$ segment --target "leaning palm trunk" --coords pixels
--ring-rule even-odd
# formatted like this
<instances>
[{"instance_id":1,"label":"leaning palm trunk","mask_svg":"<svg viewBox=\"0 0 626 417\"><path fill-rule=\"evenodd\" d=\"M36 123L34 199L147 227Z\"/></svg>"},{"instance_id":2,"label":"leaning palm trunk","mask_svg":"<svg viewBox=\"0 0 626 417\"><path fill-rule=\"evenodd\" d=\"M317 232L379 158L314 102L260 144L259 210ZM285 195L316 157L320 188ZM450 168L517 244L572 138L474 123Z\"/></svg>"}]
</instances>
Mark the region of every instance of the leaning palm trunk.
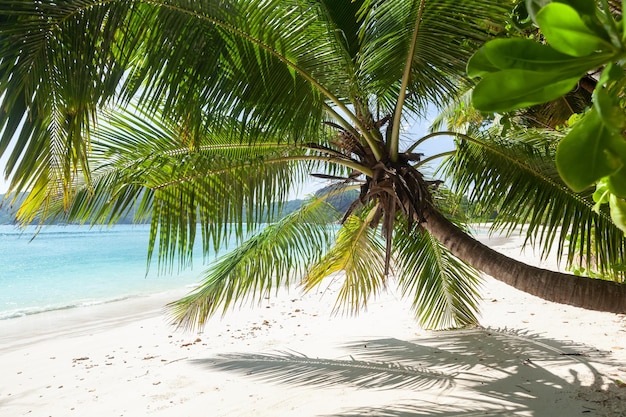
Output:
<instances>
[{"instance_id":1,"label":"leaning palm trunk","mask_svg":"<svg viewBox=\"0 0 626 417\"><path fill-rule=\"evenodd\" d=\"M401 212L408 220L411 228L411 220L423 227L455 256L477 269L499 280L520 290L550 301L567 304L588 309L620 313L626 312L626 286L615 282L582 277L538 268L512 259L482 244L460 229L443 215L441 210L432 205L433 199L430 191L439 183L425 181L422 175L406 160L378 170L377 181L370 181L362 190L360 201L375 201L386 219L395 218L397 212ZM383 233L386 237L388 249L387 254L391 253L392 238L383 218Z\"/></svg>"},{"instance_id":2,"label":"leaning palm trunk","mask_svg":"<svg viewBox=\"0 0 626 417\"><path fill-rule=\"evenodd\" d=\"M421 224L426 230L434 236L456 256L494 278L524 292L537 296L545 300L595 310L619 313L626 313L626 286L615 282L576 276L535 267L510 258L490 248L463 232L451 222L435 210L429 210L425 216L426 221Z\"/></svg>"}]
</instances>

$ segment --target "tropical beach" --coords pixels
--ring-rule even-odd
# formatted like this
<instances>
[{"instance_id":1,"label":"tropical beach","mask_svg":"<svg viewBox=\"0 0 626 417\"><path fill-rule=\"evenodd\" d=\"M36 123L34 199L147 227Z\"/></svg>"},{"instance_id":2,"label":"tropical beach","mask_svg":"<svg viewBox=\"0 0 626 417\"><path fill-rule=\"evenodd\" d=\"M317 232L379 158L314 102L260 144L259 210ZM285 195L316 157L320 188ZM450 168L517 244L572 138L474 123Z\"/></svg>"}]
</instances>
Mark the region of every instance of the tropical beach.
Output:
<instances>
[{"instance_id":1,"label":"tropical beach","mask_svg":"<svg viewBox=\"0 0 626 417\"><path fill-rule=\"evenodd\" d=\"M336 286L333 282L305 295L297 289L275 295L256 306L243 306L211 319L202 332L179 331L170 324L162 306L184 294L184 289L111 303L55 311L0 321L0 367L4 372L0 385L0 408L3 416L144 416L394 416L596 416L613 417L626 416L626 318L623 314L595 312L543 301L486 277L481 292L482 298L480 328L434 332L423 330L416 324L410 306L392 286L370 303L367 310L355 317L332 315ZM490 246L510 256L547 267L557 267L553 262L542 262L530 251L521 252L521 236L483 238Z\"/></svg>"},{"instance_id":2,"label":"tropical beach","mask_svg":"<svg viewBox=\"0 0 626 417\"><path fill-rule=\"evenodd\" d=\"M327 417L577 416L620 417L626 416L626 81L624 1L482 0L244 0L238 1L138 0L13 0L0 4L0 193L0 294L0 416L304 416ZM525 230L521 235L475 234L475 224L488 222L500 231ZM304 200L294 199L313 178L324 183ZM525 239L555 256L521 250ZM31 227L37 238L19 239ZM338 316L336 307L359 314ZM101 224L112 228L92 233Z\"/></svg>"}]
</instances>

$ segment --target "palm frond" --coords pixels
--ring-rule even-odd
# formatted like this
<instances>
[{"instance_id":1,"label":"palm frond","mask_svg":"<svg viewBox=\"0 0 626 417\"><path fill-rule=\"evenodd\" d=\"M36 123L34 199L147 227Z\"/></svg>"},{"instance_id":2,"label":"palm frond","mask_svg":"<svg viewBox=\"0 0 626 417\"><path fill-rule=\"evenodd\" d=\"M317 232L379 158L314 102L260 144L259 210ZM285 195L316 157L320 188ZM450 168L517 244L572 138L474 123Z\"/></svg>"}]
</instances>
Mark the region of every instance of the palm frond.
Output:
<instances>
[{"instance_id":1,"label":"palm frond","mask_svg":"<svg viewBox=\"0 0 626 417\"><path fill-rule=\"evenodd\" d=\"M425 230L417 229L411 230L405 225L398 225L395 232L394 245L394 255L397 260L398 268L397 274L404 296L413 300L413 308L420 324L427 328L446 328L461 327L477 323L476 314L480 297L478 291L481 280L478 271L456 258L438 241Z\"/></svg>"},{"instance_id":2,"label":"palm frond","mask_svg":"<svg viewBox=\"0 0 626 417\"><path fill-rule=\"evenodd\" d=\"M309 263L318 261L329 246L334 233L328 224L337 219L337 213L322 199L312 199L308 204L277 222L268 226L261 232L251 237L241 245L215 262L205 274L206 279L193 293L169 305L173 320L180 326L191 328L203 325L207 319L221 309L224 313L230 306L244 303L248 300L252 302L259 302L267 295L300 279L304 274Z\"/></svg>"},{"instance_id":3,"label":"palm frond","mask_svg":"<svg viewBox=\"0 0 626 417\"><path fill-rule=\"evenodd\" d=\"M360 49L359 37L358 36L360 24L359 11L363 4L364 0L355 0L348 2L328 0L319 1L321 11L320 16L321 20L327 22L332 33L337 37L338 45L342 46L349 60L355 63ZM351 66L346 66L346 70L353 74L355 67Z\"/></svg>"},{"instance_id":4,"label":"palm frond","mask_svg":"<svg viewBox=\"0 0 626 417\"><path fill-rule=\"evenodd\" d=\"M458 96L453 98L441 108L429 127L429 131L434 133L444 131L464 132L470 134L477 130L485 121L485 116L473 107L471 100L471 89L467 89Z\"/></svg>"},{"instance_id":5,"label":"palm frond","mask_svg":"<svg viewBox=\"0 0 626 417\"><path fill-rule=\"evenodd\" d=\"M60 184L67 196L70 184L80 176L89 181L91 172L87 157L90 127L95 123L98 106L114 103L123 107L136 98L148 114L163 113L167 118L185 125L193 136L207 125L221 131L232 128L232 120L238 120L240 141L256 142L266 140L324 142L318 135L329 104L343 109L343 115L357 125L362 123L345 105L353 89L342 77L353 63L333 30L322 2L276 1L233 2L226 6L220 2L200 1L132 2L116 0L103 3L95 0L63 1L38 4L24 2L5 2L0 11L10 17L1 21L0 82L4 112L11 110L4 118L0 152L4 152L16 132L22 131L6 171L13 177L13 191L22 191L37 183L43 187ZM47 191L53 198L57 188ZM68 55L82 58L66 59Z\"/></svg>"},{"instance_id":6,"label":"palm frond","mask_svg":"<svg viewBox=\"0 0 626 417\"><path fill-rule=\"evenodd\" d=\"M119 54L113 42L119 28L126 26L133 5L128 2L116 5L117 13L111 13L111 4L91 1L55 2L4 2L0 7L0 15L5 16L0 23L0 85L3 115L1 124L0 153L4 153L11 145L12 137L18 137L4 172L12 178L12 190L17 191L32 189L39 195L39 201L50 200L60 189L67 197L70 192L69 186L80 170L88 179L89 169L87 159L89 136L89 125L93 122L97 106L113 95L129 59ZM79 13L81 18L67 18Z\"/></svg>"},{"instance_id":7,"label":"palm frond","mask_svg":"<svg viewBox=\"0 0 626 417\"><path fill-rule=\"evenodd\" d=\"M461 193L468 193L470 200L499 211L493 227L510 232L523 225L528 240L540 245L544 258L554 249L558 260L566 254L568 265L575 261L576 251L572 249L580 242L579 261L591 269L590 261L596 257L597 265L604 268L622 264L626 246L623 234L613 224L608 213L604 211L597 213L593 210L594 203L591 197L592 190L579 194L572 191L562 183L555 166L553 157L555 145L559 137L558 133L538 130L514 131L515 136L499 139L487 135L458 142L458 152L447 162L447 175Z\"/></svg>"},{"instance_id":8,"label":"palm frond","mask_svg":"<svg viewBox=\"0 0 626 417\"><path fill-rule=\"evenodd\" d=\"M353 314L366 307L368 300L382 290L385 286L385 246L379 234L378 230L371 227L371 218L361 218L356 215L351 215L343 223L337 234L336 240L333 246L325 256L308 270L305 279L305 288L309 290L321 284L324 279L337 272L344 271L340 279L343 281L337 297L335 311L345 308ZM369 210L370 214L374 210Z\"/></svg>"},{"instance_id":9,"label":"palm frond","mask_svg":"<svg viewBox=\"0 0 626 417\"><path fill-rule=\"evenodd\" d=\"M418 28L408 89L407 108L418 113L425 112L428 103L440 104L446 96L457 91L467 61L478 45L503 28L508 5L497 1L471 1L457 2L446 0L425 2ZM364 89L377 98L383 115L392 114L401 86L400 81L412 43L411 38L420 10L420 2L394 2L379 0L367 0L362 8L363 22L360 35L362 46L359 64L359 77L365 84Z\"/></svg>"},{"instance_id":10,"label":"palm frond","mask_svg":"<svg viewBox=\"0 0 626 417\"><path fill-rule=\"evenodd\" d=\"M216 125L226 116L236 118L249 126L272 136L279 132L294 139L306 137L311 130L315 131L322 119L325 102L341 108L349 118L352 113L342 104L349 96L344 77L346 65L353 65L325 19L323 6L314 2L284 1L264 1L232 2L226 7L218 3L179 0L175 2L154 3L158 11L153 26L141 46L143 59L134 70L127 84L126 95L131 97L140 91L146 105L165 102L179 117L190 114L200 106L211 106L211 119ZM352 123L361 124L358 119L352 117Z\"/></svg>"},{"instance_id":11,"label":"palm frond","mask_svg":"<svg viewBox=\"0 0 626 417\"><path fill-rule=\"evenodd\" d=\"M245 138L255 136L255 132L245 132L243 144L237 125L223 131L206 128L191 135L187 127L168 120L160 113L151 115L131 107L126 111L108 112L93 135L91 164L94 168L91 183L75 184L76 192L68 211L58 202L53 214L67 222L114 223L134 210L135 221L151 220L152 228L149 250L149 259L158 246L159 264L172 267L177 257L183 267L191 261L197 230L201 231L204 254L219 249L228 242L231 233L240 239L244 233L274 218L294 185L304 180L311 170L319 168L329 172L339 172L328 162L328 158L315 157L323 148L311 149L278 141L259 143L251 146Z\"/></svg>"}]
</instances>

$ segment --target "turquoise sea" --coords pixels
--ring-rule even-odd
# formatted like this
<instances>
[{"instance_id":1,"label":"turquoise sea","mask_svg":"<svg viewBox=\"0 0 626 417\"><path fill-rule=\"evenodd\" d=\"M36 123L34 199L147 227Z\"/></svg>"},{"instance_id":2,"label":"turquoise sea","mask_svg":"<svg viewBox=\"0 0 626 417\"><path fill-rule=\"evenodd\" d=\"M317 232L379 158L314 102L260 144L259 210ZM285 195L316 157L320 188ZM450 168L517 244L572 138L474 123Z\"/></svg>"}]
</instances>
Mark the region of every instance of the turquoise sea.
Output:
<instances>
[{"instance_id":1,"label":"turquoise sea","mask_svg":"<svg viewBox=\"0 0 626 417\"><path fill-rule=\"evenodd\" d=\"M206 267L200 254L194 257L194 267L178 273L175 265L173 274L159 273L156 264L151 265L148 275L146 266L149 225L118 225L111 228L92 228L85 226L49 226L42 229L33 240L34 228L21 229L8 225L0 225L0 319L7 319L59 309L73 308L156 293L176 288L190 287L201 281L202 272Z\"/></svg>"}]
</instances>

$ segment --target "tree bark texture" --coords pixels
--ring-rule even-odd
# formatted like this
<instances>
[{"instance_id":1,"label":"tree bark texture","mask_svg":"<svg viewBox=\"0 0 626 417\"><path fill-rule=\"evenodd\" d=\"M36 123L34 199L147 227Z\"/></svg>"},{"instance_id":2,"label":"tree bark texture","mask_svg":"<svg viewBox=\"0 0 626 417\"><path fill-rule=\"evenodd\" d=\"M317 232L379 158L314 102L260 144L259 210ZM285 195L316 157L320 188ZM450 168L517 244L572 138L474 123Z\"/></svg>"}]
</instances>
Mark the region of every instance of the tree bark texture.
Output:
<instances>
[{"instance_id":1,"label":"tree bark texture","mask_svg":"<svg viewBox=\"0 0 626 417\"><path fill-rule=\"evenodd\" d=\"M626 313L626 285L610 281L577 276L534 267L510 258L484 245L462 231L442 215L430 209L426 216L422 226L452 252L455 256L496 279L524 292L537 296L545 300L594 310L617 313Z\"/></svg>"}]
</instances>

